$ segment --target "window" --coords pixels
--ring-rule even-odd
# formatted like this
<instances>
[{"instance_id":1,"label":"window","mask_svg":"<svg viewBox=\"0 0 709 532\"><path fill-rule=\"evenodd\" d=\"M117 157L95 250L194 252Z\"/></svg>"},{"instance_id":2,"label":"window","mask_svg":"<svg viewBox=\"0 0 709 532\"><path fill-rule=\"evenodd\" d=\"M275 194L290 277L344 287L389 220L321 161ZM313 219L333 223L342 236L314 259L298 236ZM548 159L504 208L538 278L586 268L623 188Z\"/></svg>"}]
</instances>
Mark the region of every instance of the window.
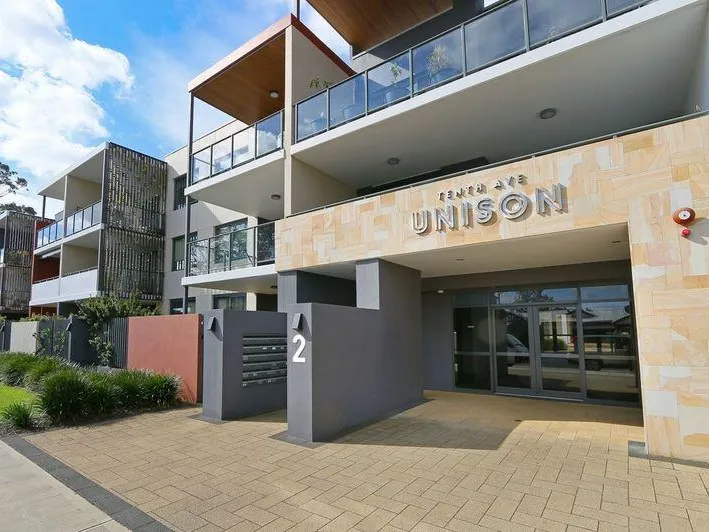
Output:
<instances>
[{"instance_id":1,"label":"window","mask_svg":"<svg viewBox=\"0 0 709 532\"><path fill-rule=\"evenodd\" d=\"M170 306L169 313L172 315L179 314L183 314L182 304L184 303L182 298L170 299ZM188 298L187 309L187 314L196 313L196 302L194 297Z\"/></svg>"},{"instance_id":2,"label":"window","mask_svg":"<svg viewBox=\"0 0 709 532\"><path fill-rule=\"evenodd\" d=\"M213 296L213 309L238 310L246 310L246 295L242 292L237 294L226 294Z\"/></svg>"},{"instance_id":3,"label":"window","mask_svg":"<svg viewBox=\"0 0 709 532\"><path fill-rule=\"evenodd\" d=\"M173 209L178 210L184 208L186 205L186 198L184 193L187 183L187 175L183 175L178 177L174 181L174 190ZM190 203L194 204L197 200L193 198L190 198Z\"/></svg>"},{"instance_id":4,"label":"window","mask_svg":"<svg viewBox=\"0 0 709 532\"><path fill-rule=\"evenodd\" d=\"M220 225L215 227L214 252L214 263L217 268L222 268L226 270L232 269L234 263L248 259L247 246L247 231L240 231L247 228L248 220L244 218L232 222Z\"/></svg>"},{"instance_id":5,"label":"window","mask_svg":"<svg viewBox=\"0 0 709 532\"><path fill-rule=\"evenodd\" d=\"M172 249L172 271L179 271L184 269L184 257L185 253L184 236L182 236L173 238ZM197 238L197 232L192 232L189 236L189 242L194 242Z\"/></svg>"}]
</instances>

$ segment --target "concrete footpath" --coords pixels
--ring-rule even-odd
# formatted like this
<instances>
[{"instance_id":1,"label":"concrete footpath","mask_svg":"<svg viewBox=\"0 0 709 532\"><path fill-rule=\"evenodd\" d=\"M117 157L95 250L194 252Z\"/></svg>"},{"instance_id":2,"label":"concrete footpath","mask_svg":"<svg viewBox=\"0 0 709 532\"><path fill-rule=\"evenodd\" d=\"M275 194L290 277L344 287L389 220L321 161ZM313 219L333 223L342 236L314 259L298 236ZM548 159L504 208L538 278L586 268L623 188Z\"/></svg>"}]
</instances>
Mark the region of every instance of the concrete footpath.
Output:
<instances>
[{"instance_id":1,"label":"concrete footpath","mask_svg":"<svg viewBox=\"0 0 709 532\"><path fill-rule=\"evenodd\" d=\"M88 531L123 531L127 529L67 487L48 473L10 447L4 442L0 440L0 528L3 532L18 531L65 531L69 532Z\"/></svg>"}]
</instances>

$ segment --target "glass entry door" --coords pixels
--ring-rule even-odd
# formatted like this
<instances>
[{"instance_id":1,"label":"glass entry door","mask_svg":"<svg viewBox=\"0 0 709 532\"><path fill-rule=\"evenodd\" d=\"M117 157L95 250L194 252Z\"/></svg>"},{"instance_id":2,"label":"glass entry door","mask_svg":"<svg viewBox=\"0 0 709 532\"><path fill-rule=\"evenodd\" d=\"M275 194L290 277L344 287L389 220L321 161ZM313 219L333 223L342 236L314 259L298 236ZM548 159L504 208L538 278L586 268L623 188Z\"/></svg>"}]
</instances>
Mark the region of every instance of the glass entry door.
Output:
<instances>
[{"instance_id":1,"label":"glass entry door","mask_svg":"<svg viewBox=\"0 0 709 532\"><path fill-rule=\"evenodd\" d=\"M496 378L496 389L503 392L553 396L580 396L582 389L576 323L577 305L531 306L493 308L494 319Z\"/></svg>"}]
</instances>

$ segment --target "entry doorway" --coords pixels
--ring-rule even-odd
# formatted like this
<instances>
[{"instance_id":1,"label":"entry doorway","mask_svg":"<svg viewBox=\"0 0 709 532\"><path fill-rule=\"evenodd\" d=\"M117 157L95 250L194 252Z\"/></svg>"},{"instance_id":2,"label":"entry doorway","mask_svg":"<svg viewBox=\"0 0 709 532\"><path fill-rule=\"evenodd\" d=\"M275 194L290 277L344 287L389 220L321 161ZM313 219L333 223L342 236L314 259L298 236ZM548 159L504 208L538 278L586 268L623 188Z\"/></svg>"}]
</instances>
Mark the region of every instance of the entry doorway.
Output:
<instances>
[{"instance_id":1,"label":"entry doorway","mask_svg":"<svg viewBox=\"0 0 709 532\"><path fill-rule=\"evenodd\" d=\"M455 378L456 387L488 390L498 393L563 398L570 400L635 403L639 402L639 381L631 303L627 284L609 286L536 288L483 292L462 292L456 295L454 312Z\"/></svg>"}]
</instances>

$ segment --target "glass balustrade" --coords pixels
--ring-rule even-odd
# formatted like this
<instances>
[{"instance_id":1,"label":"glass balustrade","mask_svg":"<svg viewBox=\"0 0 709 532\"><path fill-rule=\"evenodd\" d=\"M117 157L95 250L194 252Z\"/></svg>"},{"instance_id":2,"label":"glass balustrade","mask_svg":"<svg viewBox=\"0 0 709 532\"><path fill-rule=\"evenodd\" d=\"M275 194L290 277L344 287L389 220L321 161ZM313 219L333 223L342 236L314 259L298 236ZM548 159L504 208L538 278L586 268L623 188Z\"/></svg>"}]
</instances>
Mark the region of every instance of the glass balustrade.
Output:
<instances>
[{"instance_id":1,"label":"glass balustrade","mask_svg":"<svg viewBox=\"0 0 709 532\"><path fill-rule=\"evenodd\" d=\"M382 63L353 76L303 100L296 104L296 142L318 135L330 129L411 98L496 63L538 47L647 3L652 0L513 0L509 0L487 10L473 19Z\"/></svg>"},{"instance_id":2,"label":"glass balustrade","mask_svg":"<svg viewBox=\"0 0 709 532\"><path fill-rule=\"evenodd\" d=\"M188 275L200 275L270 264L275 260L275 222L268 223L189 243L188 255L189 259L189 266Z\"/></svg>"},{"instance_id":3,"label":"glass balustrade","mask_svg":"<svg viewBox=\"0 0 709 532\"><path fill-rule=\"evenodd\" d=\"M192 183L196 183L276 151L282 149L283 129L283 110L261 120L255 124L213 144L195 153L192 162Z\"/></svg>"},{"instance_id":4,"label":"glass balustrade","mask_svg":"<svg viewBox=\"0 0 709 532\"><path fill-rule=\"evenodd\" d=\"M101 223L102 205L100 201L92 205L67 216L65 220L59 220L52 224L41 229L37 233L37 248L41 247L57 241L66 236L70 236Z\"/></svg>"}]
</instances>

